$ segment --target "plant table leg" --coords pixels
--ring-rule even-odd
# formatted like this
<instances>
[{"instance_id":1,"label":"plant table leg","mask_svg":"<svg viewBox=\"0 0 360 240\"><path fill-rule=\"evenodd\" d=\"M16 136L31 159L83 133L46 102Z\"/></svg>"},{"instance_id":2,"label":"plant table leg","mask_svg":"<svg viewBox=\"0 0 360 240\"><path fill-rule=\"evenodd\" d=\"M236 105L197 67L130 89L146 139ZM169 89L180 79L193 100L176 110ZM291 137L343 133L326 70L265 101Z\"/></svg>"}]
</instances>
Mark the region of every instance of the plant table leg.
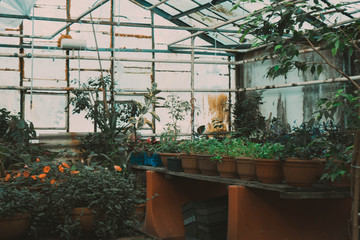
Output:
<instances>
[{"instance_id":1,"label":"plant table leg","mask_svg":"<svg viewBox=\"0 0 360 240\"><path fill-rule=\"evenodd\" d=\"M250 239L263 240L277 240L281 239L302 240L317 240L321 239L332 240L347 239L348 229L348 220L350 219L351 203L351 199L334 199L298 200L284 199L280 198L279 193L262 190L255 190L241 186L229 186L229 203L228 226L228 240L246 240Z\"/></svg>"}]
</instances>

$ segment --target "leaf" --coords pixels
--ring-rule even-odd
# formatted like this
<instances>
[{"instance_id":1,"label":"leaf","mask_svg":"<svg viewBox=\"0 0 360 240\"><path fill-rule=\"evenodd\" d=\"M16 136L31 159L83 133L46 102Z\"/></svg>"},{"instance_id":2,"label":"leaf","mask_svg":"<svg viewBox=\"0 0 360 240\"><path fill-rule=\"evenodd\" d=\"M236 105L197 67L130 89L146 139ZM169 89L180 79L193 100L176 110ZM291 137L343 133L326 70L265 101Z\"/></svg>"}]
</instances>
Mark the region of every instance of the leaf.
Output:
<instances>
[{"instance_id":1,"label":"leaf","mask_svg":"<svg viewBox=\"0 0 360 240\"><path fill-rule=\"evenodd\" d=\"M276 45L274 49L274 53L275 52L279 49L283 47L283 45Z\"/></svg>"},{"instance_id":2,"label":"leaf","mask_svg":"<svg viewBox=\"0 0 360 240\"><path fill-rule=\"evenodd\" d=\"M322 65L318 65L317 68L317 74L320 75L321 74L323 70L323 66Z\"/></svg>"},{"instance_id":3,"label":"leaf","mask_svg":"<svg viewBox=\"0 0 360 240\"><path fill-rule=\"evenodd\" d=\"M156 120L160 122L160 117L154 112L150 112L150 113Z\"/></svg>"},{"instance_id":4,"label":"leaf","mask_svg":"<svg viewBox=\"0 0 360 240\"><path fill-rule=\"evenodd\" d=\"M331 51L333 56L335 56L337 53L337 48L332 48Z\"/></svg>"},{"instance_id":5,"label":"leaf","mask_svg":"<svg viewBox=\"0 0 360 240\"><path fill-rule=\"evenodd\" d=\"M274 71L277 72L279 70L280 66L278 65L277 64L274 68Z\"/></svg>"}]
</instances>

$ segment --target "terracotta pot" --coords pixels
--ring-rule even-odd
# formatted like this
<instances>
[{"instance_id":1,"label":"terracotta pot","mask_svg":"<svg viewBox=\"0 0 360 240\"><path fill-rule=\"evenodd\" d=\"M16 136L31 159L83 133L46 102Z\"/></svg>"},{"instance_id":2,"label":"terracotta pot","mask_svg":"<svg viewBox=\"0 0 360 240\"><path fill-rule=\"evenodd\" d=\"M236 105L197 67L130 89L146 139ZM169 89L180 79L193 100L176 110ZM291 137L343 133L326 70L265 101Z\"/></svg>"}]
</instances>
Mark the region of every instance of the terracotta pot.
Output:
<instances>
[{"instance_id":1,"label":"terracotta pot","mask_svg":"<svg viewBox=\"0 0 360 240\"><path fill-rule=\"evenodd\" d=\"M183 169L185 173L191 173L196 174L200 173L199 166L198 162L197 155L193 154L181 154L182 164Z\"/></svg>"},{"instance_id":2,"label":"terracotta pot","mask_svg":"<svg viewBox=\"0 0 360 240\"><path fill-rule=\"evenodd\" d=\"M296 159L290 158L286 159L283 165L284 176L286 181L288 185L292 186L301 187L311 187L315 183L319 181L319 169L321 168L321 164L320 160L316 160L314 159L310 160Z\"/></svg>"},{"instance_id":3,"label":"terracotta pot","mask_svg":"<svg viewBox=\"0 0 360 240\"><path fill-rule=\"evenodd\" d=\"M30 214L28 213L24 213L22 214L18 214L14 216L6 217L1 217L0 220L0 238L1 240L12 239L21 239L27 234L30 229L30 220L29 218Z\"/></svg>"},{"instance_id":4,"label":"terracotta pot","mask_svg":"<svg viewBox=\"0 0 360 240\"><path fill-rule=\"evenodd\" d=\"M198 157L198 161L199 167L201 174L206 175L214 176L218 176L219 175L217 167L217 165L215 162L211 161L210 160L211 155L201 154L199 154Z\"/></svg>"},{"instance_id":5,"label":"terracotta pot","mask_svg":"<svg viewBox=\"0 0 360 240\"><path fill-rule=\"evenodd\" d=\"M283 171L280 160L272 159L255 159L256 175L260 182L267 183L281 183L281 182L283 178Z\"/></svg>"},{"instance_id":6,"label":"terracotta pot","mask_svg":"<svg viewBox=\"0 0 360 240\"><path fill-rule=\"evenodd\" d=\"M92 233L93 231L94 224L95 220L95 218L94 214L91 209L84 207L77 207L79 208L74 208L72 211L72 216L73 220L79 221L81 230L82 233L85 234Z\"/></svg>"},{"instance_id":7,"label":"terracotta pot","mask_svg":"<svg viewBox=\"0 0 360 240\"><path fill-rule=\"evenodd\" d=\"M217 164L217 167L220 177L227 178L238 178L236 162L234 158L232 157L226 156L222 158L220 163L219 161Z\"/></svg>"},{"instance_id":8,"label":"terracotta pot","mask_svg":"<svg viewBox=\"0 0 360 240\"><path fill-rule=\"evenodd\" d=\"M167 158L170 157L177 157L181 154L177 153L159 153L163 166L167 168L168 166Z\"/></svg>"},{"instance_id":9,"label":"terracotta pot","mask_svg":"<svg viewBox=\"0 0 360 240\"><path fill-rule=\"evenodd\" d=\"M255 164L254 160L253 160L249 158L244 157L240 158L235 158L235 159L237 166L237 172L241 180L256 180L256 171Z\"/></svg>"}]
</instances>

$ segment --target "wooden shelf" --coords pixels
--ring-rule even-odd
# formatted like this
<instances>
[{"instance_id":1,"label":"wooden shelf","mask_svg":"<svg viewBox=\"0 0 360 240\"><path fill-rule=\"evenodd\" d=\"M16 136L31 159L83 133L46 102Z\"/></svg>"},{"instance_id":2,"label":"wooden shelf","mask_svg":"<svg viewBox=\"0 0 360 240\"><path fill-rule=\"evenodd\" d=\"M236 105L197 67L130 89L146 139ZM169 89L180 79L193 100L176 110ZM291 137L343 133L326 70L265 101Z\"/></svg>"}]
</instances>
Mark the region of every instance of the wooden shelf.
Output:
<instances>
[{"instance_id":1,"label":"wooden shelf","mask_svg":"<svg viewBox=\"0 0 360 240\"><path fill-rule=\"evenodd\" d=\"M256 181L248 181L237 179L224 178L217 176L210 176L204 175L170 171L166 168L162 167L156 167L137 165L131 165L131 168L135 169L153 171L163 173L169 176L189 178L199 180L213 182L222 183L230 185L239 185L248 187L253 188L280 192L280 197L288 199L313 199L336 198L350 198L350 187L332 187L322 184L315 184L311 187L295 187L289 186L285 184L269 184L263 183Z\"/></svg>"}]
</instances>

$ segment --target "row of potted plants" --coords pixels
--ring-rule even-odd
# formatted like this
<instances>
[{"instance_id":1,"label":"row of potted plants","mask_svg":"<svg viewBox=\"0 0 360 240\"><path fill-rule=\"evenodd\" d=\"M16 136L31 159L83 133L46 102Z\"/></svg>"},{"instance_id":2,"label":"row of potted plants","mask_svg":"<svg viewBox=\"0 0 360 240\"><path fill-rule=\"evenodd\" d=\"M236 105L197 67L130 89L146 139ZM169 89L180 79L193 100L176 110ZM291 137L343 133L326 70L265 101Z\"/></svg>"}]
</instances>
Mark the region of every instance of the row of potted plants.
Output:
<instances>
[{"instance_id":1,"label":"row of potted plants","mask_svg":"<svg viewBox=\"0 0 360 240\"><path fill-rule=\"evenodd\" d=\"M295 186L308 187L320 180L332 182L337 182L343 179L348 179L350 174L348 166L351 160L351 148L336 147L325 139L321 141L317 138L309 143L306 147L298 143L293 139L289 139L284 143L279 143L267 142L259 143L253 142L247 139L226 137L222 139L204 139L192 141L186 140L179 141L175 144L171 143L173 147L173 153L168 153L160 152L161 159L164 166L168 168L168 158L173 157L178 158L184 171L188 173L211 175L217 175L228 178L239 178L245 180L258 180L265 183L281 183L284 178L288 185Z\"/></svg>"}]
</instances>

